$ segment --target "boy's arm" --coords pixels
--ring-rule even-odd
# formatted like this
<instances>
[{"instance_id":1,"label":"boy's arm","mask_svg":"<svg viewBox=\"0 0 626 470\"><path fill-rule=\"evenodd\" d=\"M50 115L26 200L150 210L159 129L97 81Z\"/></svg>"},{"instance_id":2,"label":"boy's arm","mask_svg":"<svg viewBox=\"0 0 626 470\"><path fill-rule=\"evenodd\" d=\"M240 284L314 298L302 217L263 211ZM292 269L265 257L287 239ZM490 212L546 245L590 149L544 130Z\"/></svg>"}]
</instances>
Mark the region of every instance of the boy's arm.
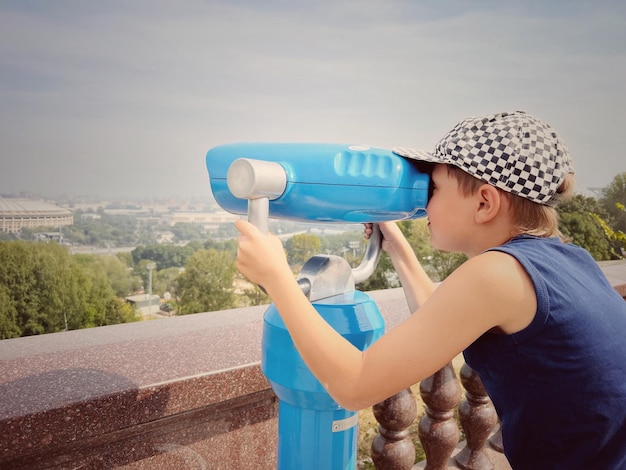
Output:
<instances>
[{"instance_id":1,"label":"boy's arm","mask_svg":"<svg viewBox=\"0 0 626 470\"><path fill-rule=\"evenodd\" d=\"M251 281L264 286L279 312L300 354L313 373L338 403L348 409L360 409L379 402L433 374L484 333L496 328L507 334L521 329L532 320L536 307L536 300L532 283L523 269L515 259L504 253L490 252L471 258L446 279L430 296L419 309L419 315L413 315L377 340L372 346L362 352L335 331L313 308L299 288L286 262L282 245L277 237L264 235L248 222L238 220L237 227L241 233L239 240L238 268Z\"/></svg>"}]
</instances>

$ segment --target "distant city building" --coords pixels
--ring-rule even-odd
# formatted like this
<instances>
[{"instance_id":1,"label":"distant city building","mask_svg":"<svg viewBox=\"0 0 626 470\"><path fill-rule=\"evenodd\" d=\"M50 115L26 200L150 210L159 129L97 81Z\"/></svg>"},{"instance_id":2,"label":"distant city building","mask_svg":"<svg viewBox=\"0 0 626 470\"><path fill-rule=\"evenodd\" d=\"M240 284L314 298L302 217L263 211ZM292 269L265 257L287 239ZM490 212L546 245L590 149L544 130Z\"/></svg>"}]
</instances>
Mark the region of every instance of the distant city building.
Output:
<instances>
[{"instance_id":1,"label":"distant city building","mask_svg":"<svg viewBox=\"0 0 626 470\"><path fill-rule=\"evenodd\" d=\"M235 221L240 218L240 216L224 212L211 213L203 212L174 212L163 216L164 221L171 226L173 226L178 223L192 223L200 225L209 230L215 230L219 228L220 224L231 224Z\"/></svg>"},{"instance_id":2,"label":"distant city building","mask_svg":"<svg viewBox=\"0 0 626 470\"><path fill-rule=\"evenodd\" d=\"M31 229L39 227L52 227L57 228L73 224L73 214L70 210L64 209L53 204L45 202L26 199L8 198L0 198L0 232L9 232L16 233L24 228Z\"/></svg>"}]
</instances>

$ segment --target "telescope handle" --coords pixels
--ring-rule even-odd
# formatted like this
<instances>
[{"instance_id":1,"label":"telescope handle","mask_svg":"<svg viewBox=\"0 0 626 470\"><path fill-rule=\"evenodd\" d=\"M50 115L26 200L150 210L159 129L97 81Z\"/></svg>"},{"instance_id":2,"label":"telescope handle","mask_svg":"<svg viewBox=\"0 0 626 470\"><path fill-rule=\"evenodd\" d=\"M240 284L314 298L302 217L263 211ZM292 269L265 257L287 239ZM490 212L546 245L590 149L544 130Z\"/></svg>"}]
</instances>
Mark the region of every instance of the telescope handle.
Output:
<instances>
[{"instance_id":1,"label":"telescope handle","mask_svg":"<svg viewBox=\"0 0 626 470\"><path fill-rule=\"evenodd\" d=\"M269 231L268 223L269 219L269 197L260 197L255 199L248 199L248 221L257 227L262 233L267 234Z\"/></svg>"},{"instance_id":2,"label":"telescope handle","mask_svg":"<svg viewBox=\"0 0 626 470\"><path fill-rule=\"evenodd\" d=\"M368 279L374 272L378 263L382 249L382 243L383 237L378 224L374 223L372 226L372 232L369 238L365 252L361 262L357 267L352 269L352 273L355 284L358 284Z\"/></svg>"}]
</instances>

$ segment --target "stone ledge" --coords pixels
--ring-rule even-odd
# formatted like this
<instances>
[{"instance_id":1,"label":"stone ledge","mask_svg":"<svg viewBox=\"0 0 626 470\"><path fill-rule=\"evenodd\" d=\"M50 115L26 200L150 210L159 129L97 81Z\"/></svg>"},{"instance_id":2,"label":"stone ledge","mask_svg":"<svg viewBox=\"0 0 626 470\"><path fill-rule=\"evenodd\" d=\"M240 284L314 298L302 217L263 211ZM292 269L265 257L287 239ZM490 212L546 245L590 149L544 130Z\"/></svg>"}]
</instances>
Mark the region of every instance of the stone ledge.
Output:
<instances>
[{"instance_id":1,"label":"stone ledge","mask_svg":"<svg viewBox=\"0 0 626 470\"><path fill-rule=\"evenodd\" d=\"M19 468L96 468L163 469L194 468L274 468L276 459L277 401L260 369L262 318L267 305L249 308L214 312L0 341L0 429L0 468ZM391 329L409 315L401 288L370 293Z\"/></svg>"},{"instance_id":2,"label":"stone ledge","mask_svg":"<svg viewBox=\"0 0 626 470\"><path fill-rule=\"evenodd\" d=\"M251 458L257 455L264 461L275 459L277 402L259 366L263 306L249 309L216 312L9 340L0 341L0 429L0 468L78 467L87 463L89 467L106 468L134 463L140 468L144 458L151 462L146 468L180 468L180 453L213 464L232 460L234 450L246 447Z\"/></svg>"},{"instance_id":3,"label":"stone ledge","mask_svg":"<svg viewBox=\"0 0 626 470\"><path fill-rule=\"evenodd\" d=\"M235 468L244 468L248 463L259 462L253 468L273 468L275 459L277 400L273 392L270 389L151 421L146 421L105 433L65 440L56 439L48 445L31 448L31 452L13 459L2 459L2 468L25 469L57 467L62 468L112 468L147 469L218 468L227 462ZM136 406L141 407L147 405L139 401Z\"/></svg>"}]
</instances>

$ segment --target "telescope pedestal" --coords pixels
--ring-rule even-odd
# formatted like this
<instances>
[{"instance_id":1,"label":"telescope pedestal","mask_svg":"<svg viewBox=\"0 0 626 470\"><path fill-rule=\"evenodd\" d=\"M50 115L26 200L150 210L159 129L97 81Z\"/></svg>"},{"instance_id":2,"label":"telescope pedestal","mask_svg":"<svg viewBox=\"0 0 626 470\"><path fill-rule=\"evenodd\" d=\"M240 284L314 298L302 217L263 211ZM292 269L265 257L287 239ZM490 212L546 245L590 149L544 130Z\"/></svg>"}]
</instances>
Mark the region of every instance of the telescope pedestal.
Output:
<instances>
[{"instance_id":1,"label":"telescope pedestal","mask_svg":"<svg viewBox=\"0 0 626 470\"><path fill-rule=\"evenodd\" d=\"M278 469L343 470L356 468L356 451L358 436L358 413L344 409L337 404L310 371L299 354L276 308L272 303L265 313L262 346L262 369L279 399ZM374 301L365 292L353 291L316 301L312 303L321 316L340 334L360 350L364 350L384 333L384 321Z\"/></svg>"}]
</instances>

